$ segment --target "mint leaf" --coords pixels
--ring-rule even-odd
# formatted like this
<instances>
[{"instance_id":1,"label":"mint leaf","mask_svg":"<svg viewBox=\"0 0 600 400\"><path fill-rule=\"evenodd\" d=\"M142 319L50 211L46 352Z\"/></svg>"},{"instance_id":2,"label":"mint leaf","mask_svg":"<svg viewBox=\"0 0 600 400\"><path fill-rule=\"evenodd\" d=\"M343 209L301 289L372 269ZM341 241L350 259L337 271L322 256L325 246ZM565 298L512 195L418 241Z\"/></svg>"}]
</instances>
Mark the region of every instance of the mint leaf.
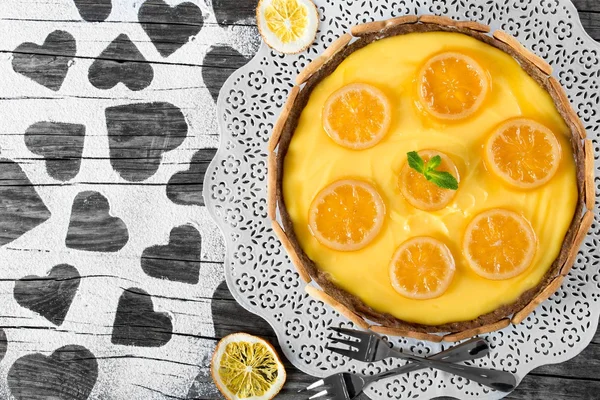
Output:
<instances>
[{"instance_id":1,"label":"mint leaf","mask_svg":"<svg viewBox=\"0 0 600 400\"><path fill-rule=\"evenodd\" d=\"M444 171L437 171L433 170L431 171L427 171L426 178L433 183L440 187L444 189L457 190L458 188L458 182L454 176L448 172Z\"/></svg>"},{"instance_id":2,"label":"mint leaf","mask_svg":"<svg viewBox=\"0 0 600 400\"><path fill-rule=\"evenodd\" d=\"M435 170L441 165L442 161L441 156L437 155L431 158L425 166L424 161L417 152L413 151L408 153L407 152L409 166L418 172L424 175L427 180L444 189L457 190L458 188L458 180L451 174L448 172Z\"/></svg>"},{"instance_id":3,"label":"mint leaf","mask_svg":"<svg viewBox=\"0 0 600 400\"><path fill-rule=\"evenodd\" d=\"M425 167L423 159L421 158L417 152L413 151L408 153L407 152L409 166L414 169L418 172L422 174L426 173L425 172Z\"/></svg>"},{"instance_id":4,"label":"mint leaf","mask_svg":"<svg viewBox=\"0 0 600 400\"><path fill-rule=\"evenodd\" d=\"M431 158L427 164L427 170L430 171L434 170L440 166L442 162L442 160L441 156L437 155L432 158Z\"/></svg>"}]
</instances>

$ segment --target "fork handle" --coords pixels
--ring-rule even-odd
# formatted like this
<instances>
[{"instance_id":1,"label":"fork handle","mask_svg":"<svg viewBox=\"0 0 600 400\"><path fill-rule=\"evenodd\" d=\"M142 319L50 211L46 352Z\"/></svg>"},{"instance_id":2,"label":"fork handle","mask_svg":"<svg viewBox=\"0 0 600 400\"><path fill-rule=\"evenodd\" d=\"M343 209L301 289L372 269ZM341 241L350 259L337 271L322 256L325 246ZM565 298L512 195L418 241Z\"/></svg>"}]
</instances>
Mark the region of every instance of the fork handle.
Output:
<instances>
[{"instance_id":1,"label":"fork handle","mask_svg":"<svg viewBox=\"0 0 600 400\"><path fill-rule=\"evenodd\" d=\"M449 362L460 362L478 359L483 357L489 354L489 347L487 343L484 339L476 338L469 340L428 357L428 359ZM363 377L366 381L365 385L390 377L407 373L427 368L427 367L418 362L410 362L400 367L386 371L376 375Z\"/></svg>"},{"instance_id":2,"label":"fork handle","mask_svg":"<svg viewBox=\"0 0 600 400\"><path fill-rule=\"evenodd\" d=\"M447 372L479 383L483 385L502 392L509 392L515 389L517 384L515 376L511 373L499 370L489 369L449 363L435 360L397 353L397 357L418 363L423 366L432 368Z\"/></svg>"}]
</instances>

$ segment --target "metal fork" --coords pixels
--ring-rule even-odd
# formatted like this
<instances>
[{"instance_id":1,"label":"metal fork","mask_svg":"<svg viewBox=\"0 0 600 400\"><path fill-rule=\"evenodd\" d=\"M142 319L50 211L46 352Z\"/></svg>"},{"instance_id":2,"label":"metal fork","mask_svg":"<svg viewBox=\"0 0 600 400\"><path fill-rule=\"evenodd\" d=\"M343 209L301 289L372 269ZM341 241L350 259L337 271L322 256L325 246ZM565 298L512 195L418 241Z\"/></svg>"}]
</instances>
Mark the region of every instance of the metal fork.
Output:
<instances>
[{"instance_id":1,"label":"metal fork","mask_svg":"<svg viewBox=\"0 0 600 400\"><path fill-rule=\"evenodd\" d=\"M320 391L309 399L329 400L350 400L356 397L369 385L382 379L426 368L425 366L415 362L411 362L400 367L371 376L363 376L347 373L337 373L320 380L301 390L300 392L321 390ZM470 340L431 356L429 359L450 362L458 362L472 360L484 357L489 354L489 346L485 340L478 338L474 338Z\"/></svg>"},{"instance_id":2,"label":"metal fork","mask_svg":"<svg viewBox=\"0 0 600 400\"><path fill-rule=\"evenodd\" d=\"M327 346L327 349L343 356L365 362L373 362L389 358L398 358L418 363L423 366L440 370L468 379L502 392L511 392L516 386L516 379L513 374L504 371L454 364L447 362L449 360L442 360L428 359L412 355L405 354L399 351L393 349L380 337L372 333L341 328L329 328L336 332L349 336L358 340L350 340L330 337L334 343L340 343L350 346L357 350L334 348Z\"/></svg>"}]
</instances>

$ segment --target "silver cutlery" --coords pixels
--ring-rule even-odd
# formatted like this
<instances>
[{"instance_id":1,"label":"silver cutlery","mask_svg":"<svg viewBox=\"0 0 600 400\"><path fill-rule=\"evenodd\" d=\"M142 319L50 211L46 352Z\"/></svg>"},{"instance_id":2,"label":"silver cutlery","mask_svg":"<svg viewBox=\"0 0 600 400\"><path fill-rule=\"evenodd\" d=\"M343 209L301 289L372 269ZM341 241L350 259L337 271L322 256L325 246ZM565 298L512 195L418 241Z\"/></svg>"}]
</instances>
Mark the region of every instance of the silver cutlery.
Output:
<instances>
[{"instance_id":1,"label":"silver cutlery","mask_svg":"<svg viewBox=\"0 0 600 400\"><path fill-rule=\"evenodd\" d=\"M451 363L476 359L488 354L489 348L485 340L475 338L430 357L426 358L405 354L391 348L388 343L376 335L372 333L341 328L330 328L336 332L349 336L356 340L329 337L336 343L348 345L352 349L343 349L326 346L330 351L354 359L365 362L374 362L389 358L400 358L412 362L401 367L374 376L364 377L347 373L335 374L314 383L304 390L322 390L311 398L319 398L337 400L348 400L353 398L357 395L368 385L375 381L391 376L430 367L461 376L497 390L507 392L513 390L516 386L516 378L511 374L507 372L453 364Z\"/></svg>"},{"instance_id":2,"label":"silver cutlery","mask_svg":"<svg viewBox=\"0 0 600 400\"><path fill-rule=\"evenodd\" d=\"M516 386L516 379L513 374L504 371L454 364L441 360L431 360L416 356L403 353L390 347L389 344L376 334L362 331L339 328L329 328L337 332L349 336L355 340L350 340L330 337L334 343L339 343L349 345L357 350L349 350L327 347L330 350L339 354L364 362L374 362L389 358L398 358L418 363L424 366L436 369L456 375L479 383L499 391L508 392L512 391Z\"/></svg>"},{"instance_id":3,"label":"silver cutlery","mask_svg":"<svg viewBox=\"0 0 600 400\"><path fill-rule=\"evenodd\" d=\"M400 367L371 376L363 376L347 373L340 373L334 374L315 382L299 392L310 391L320 391L309 399L330 400L350 400L356 397L368 386L373 383L382 379L426 368L418 363L408 363ZM458 362L472 360L484 357L489 354L489 347L486 340L475 338L436 354L429 357L429 359L450 362Z\"/></svg>"}]
</instances>

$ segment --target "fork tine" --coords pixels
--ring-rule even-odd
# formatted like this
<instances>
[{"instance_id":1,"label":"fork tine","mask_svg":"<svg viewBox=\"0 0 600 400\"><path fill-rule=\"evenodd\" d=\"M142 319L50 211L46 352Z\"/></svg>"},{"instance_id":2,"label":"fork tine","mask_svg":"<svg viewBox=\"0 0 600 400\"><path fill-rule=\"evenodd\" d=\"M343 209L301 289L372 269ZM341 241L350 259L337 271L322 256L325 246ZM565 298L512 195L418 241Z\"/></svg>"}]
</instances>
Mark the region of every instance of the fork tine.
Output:
<instances>
[{"instance_id":1,"label":"fork tine","mask_svg":"<svg viewBox=\"0 0 600 400\"><path fill-rule=\"evenodd\" d=\"M360 331L356 330L338 327L330 327L329 329L334 331L340 334L344 334L358 339L363 339L370 335L370 333Z\"/></svg>"},{"instance_id":2,"label":"fork tine","mask_svg":"<svg viewBox=\"0 0 600 400\"><path fill-rule=\"evenodd\" d=\"M334 343L346 344L347 345L352 347L356 347L360 342L349 340L339 338L335 338L331 336L329 336L328 339L329 339Z\"/></svg>"},{"instance_id":3,"label":"fork tine","mask_svg":"<svg viewBox=\"0 0 600 400\"><path fill-rule=\"evenodd\" d=\"M342 356L347 357L355 359L358 353L359 352L349 350L336 348L328 346L326 346L326 350L327 349Z\"/></svg>"},{"instance_id":4,"label":"fork tine","mask_svg":"<svg viewBox=\"0 0 600 400\"><path fill-rule=\"evenodd\" d=\"M324 390L320 392L310 397L309 396L309 400L316 399L324 396L328 394L327 390Z\"/></svg>"},{"instance_id":5,"label":"fork tine","mask_svg":"<svg viewBox=\"0 0 600 400\"><path fill-rule=\"evenodd\" d=\"M321 379L304 388L299 390L298 393L302 393L303 392L317 389L324 385L325 381L322 379Z\"/></svg>"}]
</instances>

